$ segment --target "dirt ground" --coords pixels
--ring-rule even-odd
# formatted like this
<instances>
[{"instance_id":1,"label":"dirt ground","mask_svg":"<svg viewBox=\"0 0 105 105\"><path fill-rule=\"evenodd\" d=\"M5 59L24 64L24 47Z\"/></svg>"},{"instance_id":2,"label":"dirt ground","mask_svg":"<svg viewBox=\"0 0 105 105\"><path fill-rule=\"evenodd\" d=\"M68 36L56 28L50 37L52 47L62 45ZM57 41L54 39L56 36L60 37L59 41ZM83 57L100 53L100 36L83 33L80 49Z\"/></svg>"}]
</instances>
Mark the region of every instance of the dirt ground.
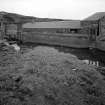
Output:
<instances>
[{"instance_id":1,"label":"dirt ground","mask_svg":"<svg viewBox=\"0 0 105 105\"><path fill-rule=\"evenodd\" d=\"M0 105L105 105L105 74L104 72L105 68L97 67L96 67L92 65L88 65L77 59L74 55L61 53L54 49L49 47L44 47L38 46L40 47L36 47L33 49L28 49L24 47L23 47L21 52L18 53L14 51L14 49L6 47L1 49L0 50Z\"/></svg>"}]
</instances>

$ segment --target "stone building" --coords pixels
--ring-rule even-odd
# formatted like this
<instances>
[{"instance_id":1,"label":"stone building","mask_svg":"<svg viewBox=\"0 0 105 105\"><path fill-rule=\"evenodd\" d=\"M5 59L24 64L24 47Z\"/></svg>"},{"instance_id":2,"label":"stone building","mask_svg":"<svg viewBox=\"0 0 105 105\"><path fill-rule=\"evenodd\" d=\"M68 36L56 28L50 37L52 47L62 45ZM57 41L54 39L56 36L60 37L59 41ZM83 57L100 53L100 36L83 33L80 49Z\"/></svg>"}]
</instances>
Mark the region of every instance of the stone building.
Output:
<instances>
[{"instance_id":1,"label":"stone building","mask_svg":"<svg viewBox=\"0 0 105 105\"><path fill-rule=\"evenodd\" d=\"M95 41L100 37L105 35L105 12L98 12L96 13L91 16L90 16L87 18L81 21L81 25L83 32L83 34L88 34L89 40L91 41Z\"/></svg>"},{"instance_id":2,"label":"stone building","mask_svg":"<svg viewBox=\"0 0 105 105\"><path fill-rule=\"evenodd\" d=\"M19 20L19 19L14 18L6 13L4 12L0 12L0 39L3 39L13 37L11 38L15 37L13 38L19 37L21 40L22 35L21 37L22 28L21 26L22 26Z\"/></svg>"}]
</instances>

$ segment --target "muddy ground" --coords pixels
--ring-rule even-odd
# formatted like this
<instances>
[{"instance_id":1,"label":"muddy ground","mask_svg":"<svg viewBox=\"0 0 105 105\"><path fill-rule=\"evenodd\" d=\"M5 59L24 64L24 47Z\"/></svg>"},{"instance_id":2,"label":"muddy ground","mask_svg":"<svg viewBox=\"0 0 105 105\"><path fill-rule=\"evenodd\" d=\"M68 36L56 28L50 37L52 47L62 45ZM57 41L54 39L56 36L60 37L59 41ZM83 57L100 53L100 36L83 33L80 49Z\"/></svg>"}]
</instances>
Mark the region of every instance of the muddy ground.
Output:
<instances>
[{"instance_id":1,"label":"muddy ground","mask_svg":"<svg viewBox=\"0 0 105 105\"><path fill-rule=\"evenodd\" d=\"M92 65L88 65L77 59L74 55L61 53L54 49L49 47L43 47L39 46L32 49L31 48L23 47L22 48L21 52L17 53L13 48L4 47L0 49L0 105L105 105L105 74L104 72L105 68L100 67L96 67Z\"/></svg>"}]
</instances>

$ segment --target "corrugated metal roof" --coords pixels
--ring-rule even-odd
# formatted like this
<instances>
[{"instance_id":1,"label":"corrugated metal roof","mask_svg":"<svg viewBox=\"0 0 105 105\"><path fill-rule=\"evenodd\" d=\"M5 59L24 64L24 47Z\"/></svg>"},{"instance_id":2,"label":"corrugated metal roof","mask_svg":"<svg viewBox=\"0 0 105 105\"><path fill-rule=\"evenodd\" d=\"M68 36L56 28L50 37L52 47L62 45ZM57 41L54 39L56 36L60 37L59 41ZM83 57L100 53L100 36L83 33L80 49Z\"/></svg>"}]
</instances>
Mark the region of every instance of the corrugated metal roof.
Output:
<instances>
[{"instance_id":1,"label":"corrugated metal roof","mask_svg":"<svg viewBox=\"0 0 105 105\"><path fill-rule=\"evenodd\" d=\"M93 21L98 20L105 16L105 12L96 12L96 13L84 19L85 20Z\"/></svg>"},{"instance_id":2,"label":"corrugated metal roof","mask_svg":"<svg viewBox=\"0 0 105 105\"><path fill-rule=\"evenodd\" d=\"M80 25L80 20L73 20L69 21L57 21L45 22L41 22L27 23L23 24L23 26L21 27L26 28L81 28Z\"/></svg>"}]
</instances>

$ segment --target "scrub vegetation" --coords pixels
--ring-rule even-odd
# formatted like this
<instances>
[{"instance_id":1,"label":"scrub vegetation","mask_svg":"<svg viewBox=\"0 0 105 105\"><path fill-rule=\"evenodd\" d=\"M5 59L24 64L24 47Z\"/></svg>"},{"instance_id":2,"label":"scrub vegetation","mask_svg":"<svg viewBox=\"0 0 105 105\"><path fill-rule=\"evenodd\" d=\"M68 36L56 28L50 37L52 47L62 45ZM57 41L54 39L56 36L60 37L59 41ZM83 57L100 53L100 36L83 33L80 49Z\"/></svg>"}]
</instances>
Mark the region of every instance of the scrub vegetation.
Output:
<instances>
[{"instance_id":1,"label":"scrub vegetation","mask_svg":"<svg viewBox=\"0 0 105 105\"><path fill-rule=\"evenodd\" d=\"M13 50L13 49L9 48L5 48L0 51L0 105L105 105L105 79L104 75L100 72L99 72L101 68L98 68L92 65L88 65L77 59L74 55L61 53L54 49L49 47L44 47L39 46L29 50L25 51L25 53L18 53Z\"/></svg>"}]
</instances>

